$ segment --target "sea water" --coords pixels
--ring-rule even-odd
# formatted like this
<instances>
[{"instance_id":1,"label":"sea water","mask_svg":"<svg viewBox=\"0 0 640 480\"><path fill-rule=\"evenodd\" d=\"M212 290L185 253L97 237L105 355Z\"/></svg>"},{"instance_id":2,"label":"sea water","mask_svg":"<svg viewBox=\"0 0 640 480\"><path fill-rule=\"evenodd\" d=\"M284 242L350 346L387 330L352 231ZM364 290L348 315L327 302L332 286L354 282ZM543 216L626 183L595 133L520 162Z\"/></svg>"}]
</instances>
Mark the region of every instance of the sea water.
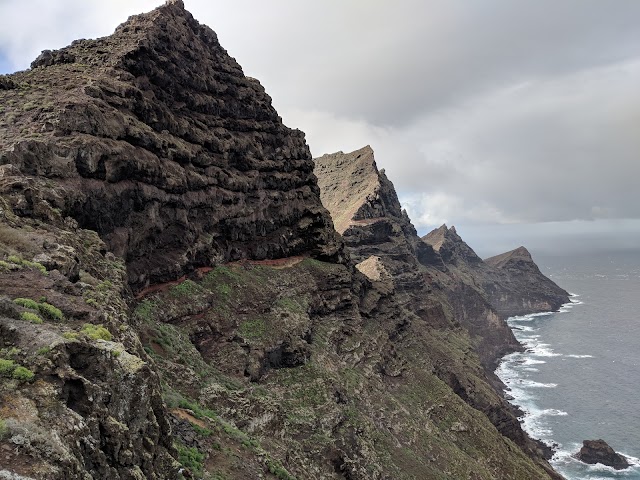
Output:
<instances>
[{"instance_id":1,"label":"sea water","mask_svg":"<svg viewBox=\"0 0 640 480\"><path fill-rule=\"evenodd\" d=\"M572 293L571 301L555 313L540 313L510 318L508 322L518 340L525 345L527 351L506 356L496 372L505 384L507 396L526 414L521 420L524 428L530 435L557 449L550 464L569 480L624 479L640 479L640 251L575 256L535 258L542 271L559 285ZM579 450L584 439L604 439L614 450L625 455L633 465L627 469L618 471L602 465L586 465L573 457Z\"/></svg>"}]
</instances>

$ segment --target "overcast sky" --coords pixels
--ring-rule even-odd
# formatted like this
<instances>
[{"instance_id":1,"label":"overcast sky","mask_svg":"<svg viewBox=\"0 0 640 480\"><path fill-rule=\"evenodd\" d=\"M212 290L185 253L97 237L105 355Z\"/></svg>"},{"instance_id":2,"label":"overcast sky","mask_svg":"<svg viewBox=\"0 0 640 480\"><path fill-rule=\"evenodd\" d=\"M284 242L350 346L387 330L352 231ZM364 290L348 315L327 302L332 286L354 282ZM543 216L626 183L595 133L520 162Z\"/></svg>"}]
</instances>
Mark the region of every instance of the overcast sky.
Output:
<instances>
[{"instance_id":1,"label":"overcast sky","mask_svg":"<svg viewBox=\"0 0 640 480\"><path fill-rule=\"evenodd\" d=\"M287 125L305 131L313 156L338 150L349 151L371 144L379 166L385 169L421 235L443 223L453 226L482 255L489 255L524 244L534 251L640 247L640 2L636 0L433 0L369 1L325 0L316 2L296 0L185 0L186 7L202 22L215 29L222 44L250 76L260 79ZM107 35L130 15L161 5L161 0L0 0L0 73L26 68L42 49L63 47L77 38Z\"/></svg>"}]
</instances>

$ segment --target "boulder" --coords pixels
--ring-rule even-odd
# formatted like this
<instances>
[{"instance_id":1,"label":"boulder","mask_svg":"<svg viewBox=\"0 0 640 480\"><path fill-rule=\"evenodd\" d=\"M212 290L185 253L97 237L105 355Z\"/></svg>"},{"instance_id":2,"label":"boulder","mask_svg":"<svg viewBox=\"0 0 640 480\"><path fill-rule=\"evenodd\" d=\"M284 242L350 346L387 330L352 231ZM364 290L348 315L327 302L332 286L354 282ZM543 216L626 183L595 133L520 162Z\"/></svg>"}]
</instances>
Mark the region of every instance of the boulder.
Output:
<instances>
[{"instance_id":1,"label":"boulder","mask_svg":"<svg viewBox=\"0 0 640 480\"><path fill-rule=\"evenodd\" d=\"M581 461L590 464L594 464L598 463L612 467L617 470L628 468L630 465L625 456L616 453L602 438L597 440L585 440L582 447L576 456Z\"/></svg>"}]
</instances>

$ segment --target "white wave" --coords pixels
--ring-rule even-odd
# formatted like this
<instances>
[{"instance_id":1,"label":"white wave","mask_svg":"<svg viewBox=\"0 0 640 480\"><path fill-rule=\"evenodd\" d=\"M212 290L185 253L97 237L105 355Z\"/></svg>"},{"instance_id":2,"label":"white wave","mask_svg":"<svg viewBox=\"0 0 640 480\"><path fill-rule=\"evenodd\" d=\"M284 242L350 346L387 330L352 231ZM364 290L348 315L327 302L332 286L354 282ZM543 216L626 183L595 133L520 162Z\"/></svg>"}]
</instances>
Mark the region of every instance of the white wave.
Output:
<instances>
[{"instance_id":1,"label":"white wave","mask_svg":"<svg viewBox=\"0 0 640 480\"><path fill-rule=\"evenodd\" d=\"M585 355L575 354L567 354L569 355L565 355L565 357L572 358L580 359L589 358L594 358L594 356L593 355L583 354Z\"/></svg>"},{"instance_id":2,"label":"white wave","mask_svg":"<svg viewBox=\"0 0 640 480\"><path fill-rule=\"evenodd\" d=\"M537 357L552 357L563 356L559 353L555 353L547 344L538 344L531 349L531 354Z\"/></svg>"},{"instance_id":3,"label":"white wave","mask_svg":"<svg viewBox=\"0 0 640 480\"><path fill-rule=\"evenodd\" d=\"M531 380L521 379L515 379L514 382L523 387L530 388L554 388L558 386L557 384L553 383L546 383L536 382Z\"/></svg>"}]
</instances>

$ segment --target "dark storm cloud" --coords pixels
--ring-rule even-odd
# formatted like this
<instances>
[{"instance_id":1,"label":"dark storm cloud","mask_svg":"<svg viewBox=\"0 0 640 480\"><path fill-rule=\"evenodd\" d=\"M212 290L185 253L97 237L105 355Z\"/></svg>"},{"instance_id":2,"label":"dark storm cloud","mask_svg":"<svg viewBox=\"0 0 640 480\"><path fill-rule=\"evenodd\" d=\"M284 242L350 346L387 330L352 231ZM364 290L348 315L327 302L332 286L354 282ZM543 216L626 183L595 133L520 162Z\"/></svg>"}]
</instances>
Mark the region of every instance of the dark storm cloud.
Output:
<instances>
[{"instance_id":1,"label":"dark storm cloud","mask_svg":"<svg viewBox=\"0 0 640 480\"><path fill-rule=\"evenodd\" d=\"M305 130L313 155L372 144L380 167L386 168L416 226L423 232L444 222L474 231L486 225L501 224L517 238L518 225L538 225L543 237L555 229L580 227L581 234L602 238L602 229L624 226L639 229L640 207L636 184L640 173L640 141L636 131L640 120L640 1L632 0L486 0L475 2L463 0L344 1L302 2L298 0L242 0L234 1L185 0L186 6L201 21L216 30L222 44L243 66L246 73L261 80L287 124ZM67 0L56 2L45 0L3 0L0 4L0 50L15 68L25 68L41 49L62 46L75 38L106 35L129 15L161 4L159 0Z\"/></svg>"}]
</instances>

